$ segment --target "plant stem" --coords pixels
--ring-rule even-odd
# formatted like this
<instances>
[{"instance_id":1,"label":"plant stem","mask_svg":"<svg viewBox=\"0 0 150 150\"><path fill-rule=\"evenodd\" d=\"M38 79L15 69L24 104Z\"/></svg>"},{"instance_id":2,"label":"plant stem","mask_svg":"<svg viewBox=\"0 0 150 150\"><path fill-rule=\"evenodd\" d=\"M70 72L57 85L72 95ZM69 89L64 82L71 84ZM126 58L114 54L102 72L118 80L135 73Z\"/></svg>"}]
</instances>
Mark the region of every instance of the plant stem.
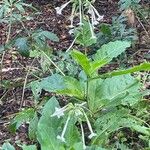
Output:
<instances>
[{"instance_id":1,"label":"plant stem","mask_svg":"<svg viewBox=\"0 0 150 150\"><path fill-rule=\"evenodd\" d=\"M50 59L51 58L47 56L44 51L41 51L47 58L54 66L58 69L63 76L65 76L65 75L61 69L54 63L56 62L54 62Z\"/></svg>"}]
</instances>

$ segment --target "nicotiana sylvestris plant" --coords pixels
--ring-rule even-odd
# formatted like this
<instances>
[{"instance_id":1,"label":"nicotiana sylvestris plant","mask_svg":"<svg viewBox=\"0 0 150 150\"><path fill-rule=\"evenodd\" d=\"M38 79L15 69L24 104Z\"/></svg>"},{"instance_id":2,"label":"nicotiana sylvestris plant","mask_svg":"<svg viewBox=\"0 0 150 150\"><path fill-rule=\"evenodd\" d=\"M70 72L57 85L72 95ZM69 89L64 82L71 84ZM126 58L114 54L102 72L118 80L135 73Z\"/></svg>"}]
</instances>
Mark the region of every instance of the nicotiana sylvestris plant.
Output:
<instances>
[{"instance_id":1,"label":"nicotiana sylvestris plant","mask_svg":"<svg viewBox=\"0 0 150 150\"><path fill-rule=\"evenodd\" d=\"M98 69L109 63L112 59L116 57L126 50L126 48L130 47L130 42L124 41L115 41L104 45L99 49L93 57L93 59L89 59L86 55L74 49L71 53L72 58L82 67L82 70L76 78L70 76L55 74L34 82L31 85L33 93L36 98L36 109L29 109L22 112L13 120L13 124L17 129L24 120L30 122L29 127L30 130L29 135L34 135L40 144L42 150L52 149L53 150L93 150L91 149L98 150L107 147L109 137L111 133L125 127L129 128L148 138L150 135L149 127L143 120L132 115L131 110L142 98L142 93L140 90L140 85L139 80L130 75L130 73L143 70L144 71L150 71L150 63L146 63L123 70L118 70L99 75L98 73ZM41 102L38 107L38 100L42 89L46 91L60 95L66 96L68 100L66 105L61 107L55 97L53 97L48 101L46 103L41 111L39 111L41 107ZM37 118L37 109L41 116Z\"/></svg>"}]
</instances>

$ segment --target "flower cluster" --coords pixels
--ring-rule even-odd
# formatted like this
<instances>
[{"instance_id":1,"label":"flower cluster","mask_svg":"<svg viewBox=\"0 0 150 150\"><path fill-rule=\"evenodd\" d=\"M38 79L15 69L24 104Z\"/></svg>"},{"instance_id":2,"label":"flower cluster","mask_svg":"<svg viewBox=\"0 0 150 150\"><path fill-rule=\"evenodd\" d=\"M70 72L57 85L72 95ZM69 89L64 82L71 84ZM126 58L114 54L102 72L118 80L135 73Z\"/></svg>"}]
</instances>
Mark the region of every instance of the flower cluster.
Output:
<instances>
[{"instance_id":1,"label":"flower cluster","mask_svg":"<svg viewBox=\"0 0 150 150\"><path fill-rule=\"evenodd\" d=\"M94 29L96 24L97 26L102 19L103 19L103 16L100 15L96 9L96 8L91 4L95 2L95 0L89 1L90 0L70 0L64 4L60 7L56 7L55 10L56 8L56 13L60 15L61 15L63 10L68 4L73 3L72 6L72 11L70 16L69 19L71 23L69 27L72 28L74 28L73 21L74 23L74 18L75 16L79 16L79 21L78 25L81 26L83 25L83 20L86 19L89 21L89 25L92 37L92 38L96 38L94 34ZM89 17L87 15L88 13L90 16L90 20ZM85 10L86 10L87 14L85 14ZM78 1L78 3L76 2Z\"/></svg>"},{"instance_id":2,"label":"flower cluster","mask_svg":"<svg viewBox=\"0 0 150 150\"><path fill-rule=\"evenodd\" d=\"M64 116L65 111L66 112L68 112L68 116L66 121L62 132L61 135L58 135L57 138L58 139L62 141L62 142L66 142L65 139L65 134L67 130L68 124L73 114L74 116L75 114L75 116L78 120L78 121L80 124L82 136L83 149L85 150L86 148L85 141L84 128L83 130L82 119L80 118L84 117L85 119L90 132L90 136L89 134L88 138L91 139L95 136L97 135L95 134L93 130L90 122L87 115L86 114L84 110L86 108L87 110L87 108L83 106L87 103L85 101L84 103L72 105L74 104L70 103L67 105L61 108L55 108L55 112L50 116L53 117L57 116L59 118L63 116Z\"/></svg>"}]
</instances>

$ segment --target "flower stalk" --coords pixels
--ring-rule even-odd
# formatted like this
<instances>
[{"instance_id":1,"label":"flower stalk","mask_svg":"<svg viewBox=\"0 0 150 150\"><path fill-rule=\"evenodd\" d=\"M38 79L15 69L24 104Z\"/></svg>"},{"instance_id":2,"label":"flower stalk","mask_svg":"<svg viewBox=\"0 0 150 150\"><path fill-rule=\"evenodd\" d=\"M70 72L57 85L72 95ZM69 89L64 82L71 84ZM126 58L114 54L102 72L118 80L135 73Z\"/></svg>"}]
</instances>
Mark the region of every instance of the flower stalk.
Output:
<instances>
[{"instance_id":1,"label":"flower stalk","mask_svg":"<svg viewBox=\"0 0 150 150\"><path fill-rule=\"evenodd\" d=\"M57 139L61 140L63 142L67 142L65 140L65 136L64 138L67 128L70 118L70 115L69 115L66 122L62 132L62 134L57 136Z\"/></svg>"}]
</instances>

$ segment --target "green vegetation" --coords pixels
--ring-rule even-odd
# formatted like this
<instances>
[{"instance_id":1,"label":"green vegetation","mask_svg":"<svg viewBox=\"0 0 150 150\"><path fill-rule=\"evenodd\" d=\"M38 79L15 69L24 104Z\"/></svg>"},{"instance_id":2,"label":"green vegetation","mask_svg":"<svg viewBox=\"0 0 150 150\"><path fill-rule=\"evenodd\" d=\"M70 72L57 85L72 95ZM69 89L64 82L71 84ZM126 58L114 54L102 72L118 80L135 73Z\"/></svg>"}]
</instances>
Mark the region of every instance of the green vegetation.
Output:
<instances>
[{"instance_id":1,"label":"green vegetation","mask_svg":"<svg viewBox=\"0 0 150 150\"><path fill-rule=\"evenodd\" d=\"M60 51L53 50L49 43L56 45L61 42L61 37L50 31L40 28L32 30L26 27L26 23L30 20L34 20L34 13L38 16L38 10L35 6L21 0L3 0L0 4L0 23L8 26L6 40L0 45L1 61L1 80L0 89L5 91L0 100L0 105L2 105L8 91L14 88L20 87L23 89L20 101L20 108L12 114L2 117L0 121L8 117L7 130L14 135L25 125L28 138L26 143L18 140L12 141L8 139L3 139L0 149L5 150L14 150L18 149L27 150L118 150L141 149L146 150L150 149L150 124L149 119L150 115L149 102L149 88L145 87L145 83L149 80L150 63L145 59L140 63L131 65L123 64L123 61L127 61L129 51L135 48L138 39L137 28L131 26L130 17L124 14L129 9L139 20L148 39L149 34L144 25L147 25L148 13L144 17L142 5L139 0L120 0L118 3L120 16L113 16L111 23L100 23L105 15L100 15L96 7L97 3L93 0L70 0L60 6L55 8L57 15L62 15L62 11L71 6L71 14L69 17L71 24L71 31L68 27L68 31L73 38L72 42L66 51L58 50ZM3 72L5 57L6 54L17 52L17 56L28 59L30 63L29 67L24 67L27 73L23 81L15 82L11 82L3 79ZM29 106L24 105L24 97L26 88L30 93L32 101ZM13 28L17 25L21 25L21 31L13 38L12 34ZM108 66L115 62L119 63L119 67L111 69L103 70ZM79 22L77 25L74 21L76 16ZM30 10L32 17L27 15ZM139 141L130 140L131 137ZM34 68L34 62L38 67ZM30 76L31 80L27 81ZM141 78L140 73L143 73Z\"/></svg>"}]
</instances>

